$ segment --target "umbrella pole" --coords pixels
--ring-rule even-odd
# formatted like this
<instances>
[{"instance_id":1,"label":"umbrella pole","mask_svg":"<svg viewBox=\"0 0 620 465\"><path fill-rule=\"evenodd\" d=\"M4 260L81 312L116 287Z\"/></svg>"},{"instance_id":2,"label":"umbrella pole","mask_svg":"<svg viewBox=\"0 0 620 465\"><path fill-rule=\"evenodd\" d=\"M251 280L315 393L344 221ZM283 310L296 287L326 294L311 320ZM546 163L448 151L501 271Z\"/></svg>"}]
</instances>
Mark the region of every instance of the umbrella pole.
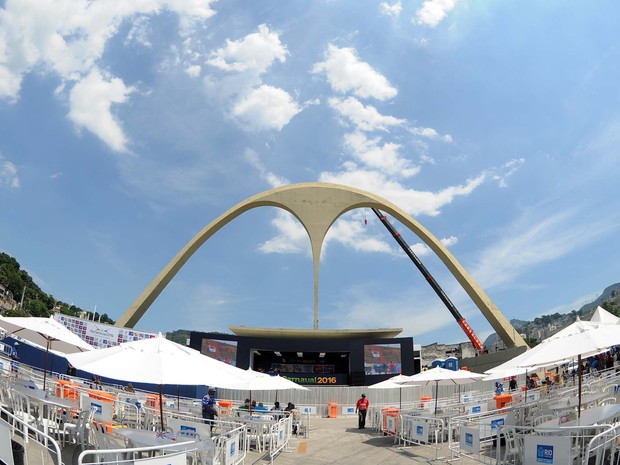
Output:
<instances>
[{"instance_id":1,"label":"umbrella pole","mask_svg":"<svg viewBox=\"0 0 620 465\"><path fill-rule=\"evenodd\" d=\"M179 389L179 385L177 385L177 411L181 410L180 409L180 402Z\"/></svg>"},{"instance_id":2,"label":"umbrella pole","mask_svg":"<svg viewBox=\"0 0 620 465\"><path fill-rule=\"evenodd\" d=\"M578 398L579 396L578 403L578 410L577 414L578 418L580 418L582 395L582 361L581 354L579 354L578 357Z\"/></svg>"},{"instance_id":3,"label":"umbrella pole","mask_svg":"<svg viewBox=\"0 0 620 465\"><path fill-rule=\"evenodd\" d=\"M160 414L161 424L161 428L162 434L165 430L164 429L164 418L163 411L162 386L160 383L159 388L159 400Z\"/></svg>"},{"instance_id":4,"label":"umbrella pole","mask_svg":"<svg viewBox=\"0 0 620 465\"><path fill-rule=\"evenodd\" d=\"M435 398L435 416L437 413L437 407L438 397L437 399L438 393L438 381L436 381Z\"/></svg>"},{"instance_id":5,"label":"umbrella pole","mask_svg":"<svg viewBox=\"0 0 620 465\"><path fill-rule=\"evenodd\" d=\"M399 410L403 411L402 410L402 385L399 389Z\"/></svg>"},{"instance_id":6,"label":"umbrella pole","mask_svg":"<svg viewBox=\"0 0 620 465\"><path fill-rule=\"evenodd\" d=\"M48 358L49 346L50 343L49 340L47 340L45 356L44 365L44 372L43 387L44 392L46 388L46 371Z\"/></svg>"}]
</instances>

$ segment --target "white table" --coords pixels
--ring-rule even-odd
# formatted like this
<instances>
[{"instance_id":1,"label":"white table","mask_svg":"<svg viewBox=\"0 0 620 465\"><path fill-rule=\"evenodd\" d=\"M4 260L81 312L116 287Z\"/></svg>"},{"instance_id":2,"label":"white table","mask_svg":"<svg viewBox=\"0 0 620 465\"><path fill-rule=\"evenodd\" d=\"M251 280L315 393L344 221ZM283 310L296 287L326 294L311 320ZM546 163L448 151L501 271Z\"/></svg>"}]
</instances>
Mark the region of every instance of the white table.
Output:
<instances>
[{"instance_id":1,"label":"white table","mask_svg":"<svg viewBox=\"0 0 620 465\"><path fill-rule=\"evenodd\" d=\"M195 446L196 450L204 451L215 448L211 438L195 440L188 438L181 437L177 438L174 433L167 433L163 435L154 431L141 429L123 428L115 428L114 433L123 437L126 441L126 446L132 448L164 446L174 444L192 442L180 450L186 450L186 448L194 449L193 443Z\"/></svg>"},{"instance_id":2,"label":"white table","mask_svg":"<svg viewBox=\"0 0 620 465\"><path fill-rule=\"evenodd\" d=\"M607 405L597 406L582 411L579 418L562 423L560 423L562 417L558 417L540 424L534 429L538 432L560 431L564 427L582 427L593 426L603 424L620 414L620 404L611 404Z\"/></svg>"},{"instance_id":3,"label":"white table","mask_svg":"<svg viewBox=\"0 0 620 465\"><path fill-rule=\"evenodd\" d=\"M549 403L548 406L550 410L562 410L572 408L577 408L579 404L579 396L569 396L571 397L562 398L556 401ZM609 394L603 393L595 393L593 394L588 394L582 395L581 403L583 407L597 402Z\"/></svg>"}]
</instances>

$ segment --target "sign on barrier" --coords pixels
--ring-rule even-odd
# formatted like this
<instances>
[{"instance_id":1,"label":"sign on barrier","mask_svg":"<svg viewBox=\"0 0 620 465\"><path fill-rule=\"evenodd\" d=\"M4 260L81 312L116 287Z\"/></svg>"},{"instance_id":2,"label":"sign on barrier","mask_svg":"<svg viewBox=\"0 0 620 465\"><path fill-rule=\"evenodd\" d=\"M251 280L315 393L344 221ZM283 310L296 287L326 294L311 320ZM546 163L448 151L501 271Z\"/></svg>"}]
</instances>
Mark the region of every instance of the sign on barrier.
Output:
<instances>
[{"instance_id":1,"label":"sign on barrier","mask_svg":"<svg viewBox=\"0 0 620 465\"><path fill-rule=\"evenodd\" d=\"M299 406L298 409L299 410L304 414L316 415L316 406Z\"/></svg>"},{"instance_id":2,"label":"sign on barrier","mask_svg":"<svg viewBox=\"0 0 620 465\"><path fill-rule=\"evenodd\" d=\"M276 440L276 448L280 447L284 444L285 440L285 426L283 422L279 422L278 424Z\"/></svg>"},{"instance_id":3,"label":"sign on barrier","mask_svg":"<svg viewBox=\"0 0 620 465\"><path fill-rule=\"evenodd\" d=\"M396 432L397 418L394 416L388 415L386 418L386 431L391 434L395 434Z\"/></svg>"},{"instance_id":4,"label":"sign on barrier","mask_svg":"<svg viewBox=\"0 0 620 465\"><path fill-rule=\"evenodd\" d=\"M226 445L225 464L229 465L235 462L239 455L239 449L240 435L238 434L228 439L225 444Z\"/></svg>"},{"instance_id":5,"label":"sign on barrier","mask_svg":"<svg viewBox=\"0 0 620 465\"><path fill-rule=\"evenodd\" d=\"M460 427L460 437L459 441L460 449L465 452L478 454L480 451L480 432L479 428Z\"/></svg>"},{"instance_id":6,"label":"sign on barrier","mask_svg":"<svg viewBox=\"0 0 620 465\"><path fill-rule=\"evenodd\" d=\"M341 409L341 414L344 415L354 415L356 414L355 409L356 409L354 405L343 405Z\"/></svg>"},{"instance_id":7,"label":"sign on barrier","mask_svg":"<svg viewBox=\"0 0 620 465\"><path fill-rule=\"evenodd\" d=\"M411 438L424 444L428 443L428 439L429 435L428 430L428 423L417 421L412 422Z\"/></svg>"},{"instance_id":8,"label":"sign on barrier","mask_svg":"<svg viewBox=\"0 0 620 465\"><path fill-rule=\"evenodd\" d=\"M481 413L484 412L488 411L487 406L486 404L481 403L479 404L471 404L467 406L467 412L471 414Z\"/></svg>"},{"instance_id":9,"label":"sign on barrier","mask_svg":"<svg viewBox=\"0 0 620 465\"><path fill-rule=\"evenodd\" d=\"M564 465L573 464L570 457L571 445L571 438L567 436L525 436L524 441L525 463L534 465L538 464L553 465Z\"/></svg>"}]
</instances>

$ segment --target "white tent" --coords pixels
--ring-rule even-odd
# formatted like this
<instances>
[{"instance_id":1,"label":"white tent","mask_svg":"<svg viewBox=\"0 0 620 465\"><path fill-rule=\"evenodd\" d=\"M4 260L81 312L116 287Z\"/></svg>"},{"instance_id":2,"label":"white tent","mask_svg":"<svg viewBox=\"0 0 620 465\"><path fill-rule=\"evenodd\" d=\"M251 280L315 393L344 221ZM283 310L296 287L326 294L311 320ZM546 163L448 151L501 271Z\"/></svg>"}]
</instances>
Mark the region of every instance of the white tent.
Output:
<instances>
[{"instance_id":1,"label":"white tent","mask_svg":"<svg viewBox=\"0 0 620 465\"><path fill-rule=\"evenodd\" d=\"M599 306L598 306L595 311L590 320L592 322L598 322L608 324L617 324L620 322L620 318L612 314L606 310Z\"/></svg>"},{"instance_id":2,"label":"white tent","mask_svg":"<svg viewBox=\"0 0 620 465\"><path fill-rule=\"evenodd\" d=\"M160 409L163 430L163 417L161 397L161 388L162 384L183 385L206 385L233 389L245 386L248 378L246 371L208 357L193 349L176 343L164 338L160 333L157 337L123 343L117 346L67 356L68 361L77 368L102 376L124 381L150 383L159 385Z\"/></svg>"}]
</instances>

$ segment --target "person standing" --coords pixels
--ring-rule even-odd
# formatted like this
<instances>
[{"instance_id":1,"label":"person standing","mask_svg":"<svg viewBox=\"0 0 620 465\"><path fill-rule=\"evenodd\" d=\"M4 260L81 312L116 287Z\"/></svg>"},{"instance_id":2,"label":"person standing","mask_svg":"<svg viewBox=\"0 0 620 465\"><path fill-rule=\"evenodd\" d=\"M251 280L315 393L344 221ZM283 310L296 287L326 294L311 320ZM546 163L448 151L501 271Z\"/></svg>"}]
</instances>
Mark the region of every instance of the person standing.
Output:
<instances>
[{"instance_id":1,"label":"person standing","mask_svg":"<svg viewBox=\"0 0 620 465\"><path fill-rule=\"evenodd\" d=\"M19 370L19 357L17 352L17 348L19 344L16 340L11 348L11 371L17 373Z\"/></svg>"},{"instance_id":2,"label":"person standing","mask_svg":"<svg viewBox=\"0 0 620 465\"><path fill-rule=\"evenodd\" d=\"M215 391L213 388L209 388L207 393L202 399L202 416L206 424L210 424L211 430L213 430L215 416L219 416L215 406Z\"/></svg>"},{"instance_id":3,"label":"person standing","mask_svg":"<svg viewBox=\"0 0 620 465\"><path fill-rule=\"evenodd\" d=\"M365 395L366 394L362 394L360 399L357 401L356 408L356 412L358 415L358 429L364 429L365 427L366 416L369 405L369 402Z\"/></svg>"}]
</instances>

